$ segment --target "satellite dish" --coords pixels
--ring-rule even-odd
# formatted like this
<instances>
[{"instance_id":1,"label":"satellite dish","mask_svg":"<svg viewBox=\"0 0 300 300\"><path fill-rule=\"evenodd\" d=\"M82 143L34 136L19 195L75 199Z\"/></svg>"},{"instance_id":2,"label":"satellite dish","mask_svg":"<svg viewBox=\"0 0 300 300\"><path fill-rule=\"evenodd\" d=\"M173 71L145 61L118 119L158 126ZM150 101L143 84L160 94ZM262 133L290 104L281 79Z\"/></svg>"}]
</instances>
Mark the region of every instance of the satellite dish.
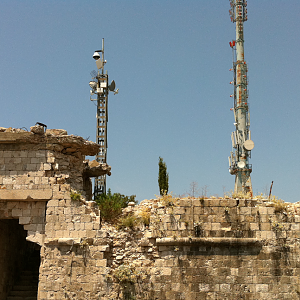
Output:
<instances>
[{"instance_id":1,"label":"satellite dish","mask_svg":"<svg viewBox=\"0 0 300 300\"><path fill-rule=\"evenodd\" d=\"M97 82L93 81L91 81L90 80L89 85L92 89L95 89L97 85Z\"/></svg>"},{"instance_id":2,"label":"satellite dish","mask_svg":"<svg viewBox=\"0 0 300 300\"><path fill-rule=\"evenodd\" d=\"M237 166L242 169L243 168L246 166L245 162L241 161L237 163Z\"/></svg>"},{"instance_id":3,"label":"satellite dish","mask_svg":"<svg viewBox=\"0 0 300 300\"><path fill-rule=\"evenodd\" d=\"M244 148L249 151L253 149L254 147L254 143L253 141L249 139L250 140L246 140L243 145Z\"/></svg>"},{"instance_id":4,"label":"satellite dish","mask_svg":"<svg viewBox=\"0 0 300 300\"><path fill-rule=\"evenodd\" d=\"M231 168L230 167L229 172L232 176L235 172L235 170Z\"/></svg>"},{"instance_id":5,"label":"satellite dish","mask_svg":"<svg viewBox=\"0 0 300 300\"><path fill-rule=\"evenodd\" d=\"M114 79L108 87L110 91L114 91L116 86Z\"/></svg>"}]
</instances>

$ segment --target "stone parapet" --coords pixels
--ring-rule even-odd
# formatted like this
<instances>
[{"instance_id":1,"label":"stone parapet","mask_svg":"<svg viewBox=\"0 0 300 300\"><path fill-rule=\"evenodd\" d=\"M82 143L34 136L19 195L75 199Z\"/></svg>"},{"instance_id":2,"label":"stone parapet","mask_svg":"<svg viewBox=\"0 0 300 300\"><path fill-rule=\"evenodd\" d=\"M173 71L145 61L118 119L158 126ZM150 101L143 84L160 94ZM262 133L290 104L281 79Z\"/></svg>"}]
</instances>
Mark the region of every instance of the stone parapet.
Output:
<instances>
[{"instance_id":1,"label":"stone parapet","mask_svg":"<svg viewBox=\"0 0 300 300\"><path fill-rule=\"evenodd\" d=\"M18 144L22 147L26 147L25 145L31 144L32 145L40 145L40 148L44 148L46 150L59 150L63 153L74 153L78 152L84 155L88 155L93 156L97 154L99 150L99 145L93 142L85 140L81 137L72 135L61 134L57 135L49 133L50 134L36 134L32 132L0 132L0 144L4 145L7 144Z\"/></svg>"}]
</instances>

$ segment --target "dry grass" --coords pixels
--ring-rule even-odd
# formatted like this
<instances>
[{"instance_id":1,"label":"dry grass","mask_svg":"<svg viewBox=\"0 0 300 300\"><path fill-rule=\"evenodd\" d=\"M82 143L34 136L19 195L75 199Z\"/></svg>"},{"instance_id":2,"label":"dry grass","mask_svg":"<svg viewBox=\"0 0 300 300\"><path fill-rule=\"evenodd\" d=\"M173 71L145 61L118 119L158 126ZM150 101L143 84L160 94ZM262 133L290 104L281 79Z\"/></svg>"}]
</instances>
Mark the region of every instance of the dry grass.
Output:
<instances>
[{"instance_id":1,"label":"dry grass","mask_svg":"<svg viewBox=\"0 0 300 300\"><path fill-rule=\"evenodd\" d=\"M119 219L116 227L120 230L126 228L133 229L141 223L141 222L140 218L139 218L133 214L130 214L128 215Z\"/></svg>"},{"instance_id":2,"label":"dry grass","mask_svg":"<svg viewBox=\"0 0 300 300\"><path fill-rule=\"evenodd\" d=\"M148 226L150 223L150 219L151 213L147 207L143 207L139 214L140 218L141 218L141 222L146 226Z\"/></svg>"},{"instance_id":3,"label":"dry grass","mask_svg":"<svg viewBox=\"0 0 300 300\"><path fill-rule=\"evenodd\" d=\"M161 204L165 206L166 207L177 206L178 204L178 202L179 198L173 196L171 191L171 193L167 194L168 193L164 193L161 197L158 197L159 200Z\"/></svg>"},{"instance_id":4,"label":"dry grass","mask_svg":"<svg viewBox=\"0 0 300 300\"><path fill-rule=\"evenodd\" d=\"M240 192L242 191L238 192L233 192L231 189L231 191L226 193L224 197L226 199L252 199L251 195L250 193Z\"/></svg>"},{"instance_id":5,"label":"dry grass","mask_svg":"<svg viewBox=\"0 0 300 300\"><path fill-rule=\"evenodd\" d=\"M276 198L278 197L273 196L272 195L271 202L274 204L275 212L287 212L287 208L288 204L284 202L284 200Z\"/></svg>"}]
</instances>

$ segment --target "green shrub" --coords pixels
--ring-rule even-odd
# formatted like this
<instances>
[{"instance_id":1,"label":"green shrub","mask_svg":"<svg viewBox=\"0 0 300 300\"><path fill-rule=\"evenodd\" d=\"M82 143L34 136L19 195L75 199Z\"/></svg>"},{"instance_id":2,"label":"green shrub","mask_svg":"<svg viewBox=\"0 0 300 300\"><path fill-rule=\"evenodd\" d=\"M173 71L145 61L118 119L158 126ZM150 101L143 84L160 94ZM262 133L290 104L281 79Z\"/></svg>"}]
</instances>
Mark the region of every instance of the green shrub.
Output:
<instances>
[{"instance_id":1,"label":"green shrub","mask_svg":"<svg viewBox=\"0 0 300 300\"><path fill-rule=\"evenodd\" d=\"M115 221L121 215L122 211L123 208L127 207L129 202L133 202L137 203L135 200L136 195L127 196L117 193L112 194L110 189L109 188L107 194L102 194L96 197L95 201L96 201L100 209L100 213L102 218L106 221L111 222Z\"/></svg>"},{"instance_id":2,"label":"green shrub","mask_svg":"<svg viewBox=\"0 0 300 300\"><path fill-rule=\"evenodd\" d=\"M114 276L119 282L124 283L128 282L133 283L136 281L136 276L137 278L135 267L131 264L127 265L122 265L118 267L118 268L114 270Z\"/></svg>"},{"instance_id":3,"label":"green shrub","mask_svg":"<svg viewBox=\"0 0 300 300\"><path fill-rule=\"evenodd\" d=\"M123 297L118 297L118 299L130 300L141 299L153 299L152 294L153 289L150 282L150 271L148 267L140 268L142 267L137 267L133 264L128 264L128 263L120 266L113 270L111 277L115 279L120 285L122 289Z\"/></svg>"},{"instance_id":4,"label":"green shrub","mask_svg":"<svg viewBox=\"0 0 300 300\"><path fill-rule=\"evenodd\" d=\"M123 283L139 283L141 286L143 282L145 283L150 274L150 272L148 268L137 268L131 263L126 263L121 265L114 270L113 271L113 275L112 275L118 282ZM146 288L142 290L142 292L146 292ZM142 298L145 299L147 298Z\"/></svg>"},{"instance_id":5,"label":"green shrub","mask_svg":"<svg viewBox=\"0 0 300 300\"><path fill-rule=\"evenodd\" d=\"M79 201L81 198L81 193L73 190L70 192L70 195L71 199L75 201Z\"/></svg>"},{"instance_id":6,"label":"green shrub","mask_svg":"<svg viewBox=\"0 0 300 300\"><path fill-rule=\"evenodd\" d=\"M132 214L129 215L125 217L120 218L118 224L117 223L117 228L120 229L128 228L132 229L136 226L141 223L141 219L136 216Z\"/></svg>"}]
</instances>

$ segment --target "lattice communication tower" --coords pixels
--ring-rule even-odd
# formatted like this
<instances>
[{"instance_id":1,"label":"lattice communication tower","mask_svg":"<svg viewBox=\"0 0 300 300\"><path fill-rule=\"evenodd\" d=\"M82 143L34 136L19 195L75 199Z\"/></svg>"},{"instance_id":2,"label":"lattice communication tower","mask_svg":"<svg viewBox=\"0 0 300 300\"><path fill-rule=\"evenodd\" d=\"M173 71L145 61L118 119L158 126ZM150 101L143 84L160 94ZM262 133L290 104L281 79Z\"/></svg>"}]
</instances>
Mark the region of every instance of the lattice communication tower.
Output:
<instances>
[{"instance_id":1,"label":"lattice communication tower","mask_svg":"<svg viewBox=\"0 0 300 300\"><path fill-rule=\"evenodd\" d=\"M93 56L94 60L95 59L98 71L91 71L92 81L88 82L91 88L90 95L91 93L90 101L97 101L96 126L96 143L100 146L100 150L96 156L96 161L100 163L107 163L107 133L108 111L108 95L110 90L116 94L118 93L118 89L115 91L115 84L114 79L109 86L108 81L108 77L107 70L104 74L104 65L106 64L106 60L104 60L104 39L102 39L102 50L96 50ZM95 178L94 187L94 197L106 193L106 174ZM98 98L94 99L91 97L95 94Z\"/></svg>"},{"instance_id":2,"label":"lattice communication tower","mask_svg":"<svg viewBox=\"0 0 300 300\"><path fill-rule=\"evenodd\" d=\"M231 21L236 23L236 40L234 40L229 43L233 53L233 68L229 70L233 72L233 81L229 82L234 86L234 91L232 95L234 102L234 107L231 109L234 114L234 119L235 131L231 133L232 147L233 149L229 157L229 170L230 174L235 175L235 193L248 193L252 196L253 194L250 174L252 171L252 166L249 162L251 155L251 151L254 147L254 143L251 139L250 122L250 117L248 97L248 85L247 74L248 70L246 62L244 60L244 23L247 19L247 0L230 0L230 10L229 10Z\"/></svg>"}]
</instances>

